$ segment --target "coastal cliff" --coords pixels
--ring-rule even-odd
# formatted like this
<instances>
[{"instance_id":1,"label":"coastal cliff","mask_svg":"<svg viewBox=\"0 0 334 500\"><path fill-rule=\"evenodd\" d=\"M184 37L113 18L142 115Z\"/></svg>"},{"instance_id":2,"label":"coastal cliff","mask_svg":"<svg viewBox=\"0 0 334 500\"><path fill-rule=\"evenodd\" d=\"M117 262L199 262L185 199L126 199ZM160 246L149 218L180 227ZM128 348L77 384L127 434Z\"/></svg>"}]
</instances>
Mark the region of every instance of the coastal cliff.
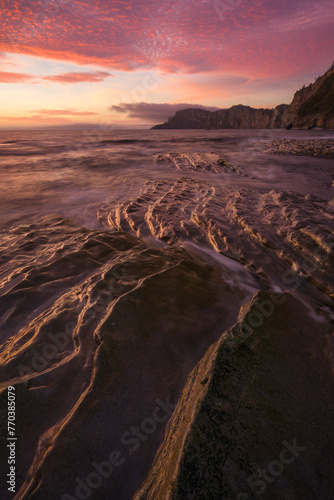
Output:
<instances>
[{"instance_id":1,"label":"coastal cliff","mask_svg":"<svg viewBox=\"0 0 334 500\"><path fill-rule=\"evenodd\" d=\"M164 124L154 126L153 129L232 129L237 128L241 129L256 128L278 128L282 126L281 118L288 105L283 104L274 109L257 109L247 106L241 105L237 105L227 109L222 109L212 112L202 109L192 108L179 111Z\"/></svg>"},{"instance_id":2,"label":"coastal cliff","mask_svg":"<svg viewBox=\"0 0 334 500\"><path fill-rule=\"evenodd\" d=\"M283 126L290 128L297 128L304 129L318 127L329 129L334 129L334 64L326 73L320 77L312 84L297 91L295 94L292 102L285 112L282 118Z\"/></svg>"},{"instance_id":3,"label":"coastal cliff","mask_svg":"<svg viewBox=\"0 0 334 500\"><path fill-rule=\"evenodd\" d=\"M243 129L290 128L305 129L319 127L327 129L334 129L334 63L329 70L312 84L297 91L290 105L282 104L273 109L255 108L239 104L227 109L221 109L211 112L203 109L191 108L178 111L174 116L169 118L166 123L154 126L153 129Z\"/></svg>"}]
</instances>

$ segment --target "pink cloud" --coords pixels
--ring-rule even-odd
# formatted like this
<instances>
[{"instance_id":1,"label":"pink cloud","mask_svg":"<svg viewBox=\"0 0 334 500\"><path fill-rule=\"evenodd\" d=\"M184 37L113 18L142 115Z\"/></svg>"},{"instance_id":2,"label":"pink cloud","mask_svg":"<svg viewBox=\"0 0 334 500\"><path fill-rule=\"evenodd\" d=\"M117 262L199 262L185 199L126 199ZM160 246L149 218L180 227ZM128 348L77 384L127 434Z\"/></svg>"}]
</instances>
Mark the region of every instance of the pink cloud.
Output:
<instances>
[{"instance_id":1,"label":"pink cloud","mask_svg":"<svg viewBox=\"0 0 334 500\"><path fill-rule=\"evenodd\" d=\"M32 83L33 79L34 79L33 75L12 72L0 71L0 83Z\"/></svg>"},{"instance_id":2,"label":"pink cloud","mask_svg":"<svg viewBox=\"0 0 334 500\"><path fill-rule=\"evenodd\" d=\"M42 78L48 81L55 82L63 84L69 84L82 83L86 82L91 83L100 82L113 75L108 72L102 71L97 71L93 72L69 72L56 75L48 76Z\"/></svg>"},{"instance_id":3,"label":"pink cloud","mask_svg":"<svg viewBox=\"0 0 334 500\"><path fill-rule=\"evenodd\" d=\"M108 72L103 71L85 72L71 72L48 76L40 77L36 77L33 75L22 73L10 72L4 71L0 71L0 83L38 83L42 81L49 81L59 83L64 85L68 84L85 83L93 83L100 82L109 77L113 75Z\"/></svg>"},{"instance_id":4,"label":"pink cloud","mask_svg":"<svg viewBox=\"0 0 334 500\"><path fill-rule=\"evenodd\" d=\"M334 3L327 0L280 0L195 0L129 0L125 2L118 0L59 0L55 1L17 0L15 2L3 1L0 17L0 51L22 53L75 62L81 64L97 64L109 69L130 70L141 68L158 68L167 72L193 73L214 71L237 72L248 77L260 77L294 75L322 69L331 63L333 42L332 20L334 15ZM65 75L63 81L59 83L67 83Z\"/></svg>"}]
</instances>

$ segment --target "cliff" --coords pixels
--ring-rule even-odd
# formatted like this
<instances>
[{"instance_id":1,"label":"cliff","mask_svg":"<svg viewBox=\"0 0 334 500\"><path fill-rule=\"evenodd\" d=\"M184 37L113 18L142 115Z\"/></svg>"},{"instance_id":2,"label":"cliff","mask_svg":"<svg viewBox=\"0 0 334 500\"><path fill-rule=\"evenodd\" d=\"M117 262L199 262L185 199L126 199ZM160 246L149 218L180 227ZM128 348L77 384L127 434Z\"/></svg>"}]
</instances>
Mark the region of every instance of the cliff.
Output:
<instances>
[{"instance_id":1,"label":"cliff","mask_svg":"<svg viewBox=\"0 0 334 500\"><path fill-rule=\"evenodd\" d=\"M273 109L255 108L238 104L228 109L222 109L212 112L201 109L187 109L179 111L164 124L156 125L152 129L242 129L293 128L306 129L316 127L334 129L334 63L329 70L312 84L297 91L290 105L282 104Z\"/></svg>"},{"instance_id":2,"label":"cliff","mask_svg":"<svg viewBox=\"0 0 334 500\"><path fill-rule=\"evenodd\" d=\"M231 129L238 128L242 129L255 128L270 128L282 126L281 117L287 107L288 106L283 104L274 109L257 109L247 106L241 105L237 105L227 109L222 109L212 112L201 109L187 109L179 111L164 124L154 126L153 129Z\"/></svg>"},{"instance_id":3,"label":"cliff","mask_svg":"<svg viewBox=\"0 0 334 500\"><path fill-rule=\"evenodd\" d=\"M308 128L318 127L330 129L334 129L334 65L324 74L320 77L312 84L297 91L295 94L292 102L285 112L282 118L283 126L290 128L299 128L303 129Z\"/></svg>"}]
</instances>

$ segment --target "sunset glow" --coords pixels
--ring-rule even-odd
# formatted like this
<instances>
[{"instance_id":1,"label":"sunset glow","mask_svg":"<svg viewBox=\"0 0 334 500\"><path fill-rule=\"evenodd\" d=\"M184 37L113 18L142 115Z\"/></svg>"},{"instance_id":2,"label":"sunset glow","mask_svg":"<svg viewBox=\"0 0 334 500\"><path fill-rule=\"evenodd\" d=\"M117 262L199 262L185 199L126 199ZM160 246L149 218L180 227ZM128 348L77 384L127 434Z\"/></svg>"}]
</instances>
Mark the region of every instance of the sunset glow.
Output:
<instances>
[{"instance_id":1,"label":"sunset glow","mask_svg":"<svg viewBox=\"0 0 334 500\"><path fill-rule=\"evenodd\" d=\"M211 108L227 107L240 103L256 107L272 107L284 102L290 103L295 90L324 72L332 62L334 3L327 0L312 1L236 0L172 0L166 3L159 0L139 0L119 1L97 0L86 1L76 0L1 0L0 49L1 116L0 128L57 125L108 123L123 127L149 126L167 118L162 105L200 105ZM139 113L145 109L145 103L158 106L155 113Z\"/></svg>"}]
</instances>

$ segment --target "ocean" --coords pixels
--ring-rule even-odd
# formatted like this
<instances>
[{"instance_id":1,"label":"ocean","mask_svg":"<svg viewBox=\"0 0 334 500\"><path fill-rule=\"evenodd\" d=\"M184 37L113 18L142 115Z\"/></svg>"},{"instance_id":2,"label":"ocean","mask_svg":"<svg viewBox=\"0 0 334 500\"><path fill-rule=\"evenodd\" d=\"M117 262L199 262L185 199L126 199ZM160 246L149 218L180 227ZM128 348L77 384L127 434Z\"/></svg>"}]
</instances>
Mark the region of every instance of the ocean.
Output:
<instances>
[{"instance_id":1,"label":"ocean","mask_svg":"<svg viewBox=\"0 0 334 500\"><path fill-rule=\"evenodd\" d=\"M115 196L120 198L131 188L138 190L147 179L155 176L182 175L186 172L169 169L156 168L154 157L160 153L168 153L172 151L208 153L214 151L220 154L229 154L233 160L244 162L258 181L265 181L271 177L274 183L282 181L286 187L289 182L294 183L290 176L294 171L285 158L262 156L256 146L259 141L286 137L314 139L334 137L332 133L324 131L315 132L267 130L198 131L194 130L173 130L169 131L139 130L102 130L54 131L0 131L0 169L2 192L0 221L5 222L15 217L36 216L54 212L77 218L78 223L97 228L95 211L101 202L112 200ZM223 184L236 182L232 176L226 175L214 180ZM312 180L303 192L313 189ZM238 181L243 181L239 175ZM323 194L328 197L329 192Z\"/></svg>"}]
</instances>

